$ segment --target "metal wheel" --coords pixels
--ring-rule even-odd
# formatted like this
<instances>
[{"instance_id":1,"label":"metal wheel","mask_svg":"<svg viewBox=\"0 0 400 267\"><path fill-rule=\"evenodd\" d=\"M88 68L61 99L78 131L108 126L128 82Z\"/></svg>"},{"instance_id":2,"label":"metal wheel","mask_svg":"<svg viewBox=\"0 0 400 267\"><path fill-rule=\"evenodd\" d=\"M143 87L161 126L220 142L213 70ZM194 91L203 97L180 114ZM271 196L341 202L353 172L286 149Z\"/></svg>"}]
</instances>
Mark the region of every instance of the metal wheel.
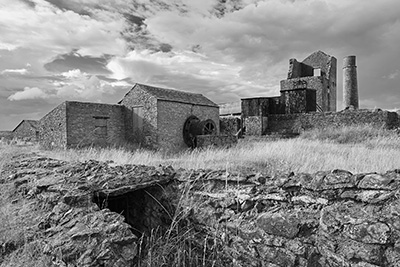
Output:
<instances>
[{"instance_id":1,"label":"metal wheel","mask_svg":"<svg viewBox=\"0 0 400 267\"><path fill-rule=\"evenodd\" d=\"M196 146L196 134L194 133L194 129L200 122L200 121L197 117L192 115L193 116L188 117L184 124L183 129L183 138L185 143L188 147L195 148Z\"/></svg>"}]
</instances>

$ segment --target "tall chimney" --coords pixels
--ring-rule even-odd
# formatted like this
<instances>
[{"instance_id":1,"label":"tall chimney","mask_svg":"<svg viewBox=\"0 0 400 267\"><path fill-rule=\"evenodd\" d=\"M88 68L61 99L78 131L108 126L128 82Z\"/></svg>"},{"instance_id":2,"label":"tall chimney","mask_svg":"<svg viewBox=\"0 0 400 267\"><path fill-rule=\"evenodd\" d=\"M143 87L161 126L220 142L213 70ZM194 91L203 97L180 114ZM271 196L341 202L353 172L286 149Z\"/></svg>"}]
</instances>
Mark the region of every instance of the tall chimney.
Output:
<instances>
[{"instance_id":1,"label":"tall chimney","mask_svg":"<svg viewBox=\"0 0 400 267\"><path fill-rule=\"evenodd\" d=\"M356 56L348 56L344 58L343 63L343 102L344 108L346 108L352 105L355 109L359 109L358 92L357 73L356 60Z\"/></svg>"}]
</instances>

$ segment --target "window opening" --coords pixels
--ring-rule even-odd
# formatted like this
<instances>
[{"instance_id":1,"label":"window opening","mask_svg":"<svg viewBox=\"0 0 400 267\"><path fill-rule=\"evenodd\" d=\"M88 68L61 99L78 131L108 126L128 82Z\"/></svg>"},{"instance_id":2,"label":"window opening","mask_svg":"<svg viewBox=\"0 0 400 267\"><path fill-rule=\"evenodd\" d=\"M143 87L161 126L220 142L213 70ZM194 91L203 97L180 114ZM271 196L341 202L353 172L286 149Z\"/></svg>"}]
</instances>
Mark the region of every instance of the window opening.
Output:
<instances>
[{"instance_id":1,"label":"window opening","mask_svg":"<svg viewBox=\"0 0 400 267\"><path fill-rule=\"evenodd\" d=\"M319 68L315 68L313 71L313 76L321 76L321 69Z\"/></svg>"},{"instance_id":2,"label":"window opening","mask_svg":"<svg viewBox=\"0 0 400 267\"><path fill-rule=\"evenodd\" d=\"M107 137L107 121L108 117L104 117L96 116L95 118L94 116L95 122L95 134L99 137Z\"/></svg>"}]
</instances>

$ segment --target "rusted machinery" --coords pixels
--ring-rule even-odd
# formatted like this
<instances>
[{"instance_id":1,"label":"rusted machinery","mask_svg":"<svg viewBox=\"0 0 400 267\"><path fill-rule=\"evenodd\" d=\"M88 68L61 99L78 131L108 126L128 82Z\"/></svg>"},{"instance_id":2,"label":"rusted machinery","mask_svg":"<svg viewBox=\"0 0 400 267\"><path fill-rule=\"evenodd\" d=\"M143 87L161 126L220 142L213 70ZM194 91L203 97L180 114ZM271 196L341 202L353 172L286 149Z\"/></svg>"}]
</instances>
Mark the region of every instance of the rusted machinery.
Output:
<instances>
[{"instance_id":1,"label":"rusted machinery","mask_svg":"<svg viewBox=\"0 0 400 267\"><path fill-rule=\"evenodd\" d=\"M189 146L187 147L195 148L197 145L197 138L195 138L199 135L211 135L216 134L217 130L216 124L213 120L209 119L202 121L200 119L193 115L192 115L185 121L183 129L183 137L185 144Z\"/></svg>"}]
</instances>

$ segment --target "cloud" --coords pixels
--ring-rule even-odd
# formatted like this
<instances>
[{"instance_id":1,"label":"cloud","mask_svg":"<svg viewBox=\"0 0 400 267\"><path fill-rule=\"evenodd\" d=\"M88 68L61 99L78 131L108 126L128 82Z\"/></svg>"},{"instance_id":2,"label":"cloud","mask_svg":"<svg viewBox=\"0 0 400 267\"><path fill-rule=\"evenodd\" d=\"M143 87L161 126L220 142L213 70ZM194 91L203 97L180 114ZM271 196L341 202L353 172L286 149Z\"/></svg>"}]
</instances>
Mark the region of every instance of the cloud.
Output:
<instances>
[{"instance_id":1,"label":"cloud","mask_svg":"<svg viewBox=\"0 0 400 267\"><path fill-rule=\"evenodd\" d=\"M388 75L387 76L383 76L384 79L388 79L391 80L396 79L400 74L400 72L397 68L397 70L392 73L391 73Z\"/></svg>"},{"instance_id":2,"label":"cloud","mask_svg":"<svg viewBox=\"0 0 400 267\"><path fill-rule=\"evenodd\" d=\"M125 20L122 14L104 11L100 12L95 12L92 16L82 15L69 10L62 10L43 0L37 0L33 8L18 1L12 0L3 0L0 10L0 30L2 33L2 43L10 43L17 47L29 47L30 49L41 50L50 55L54 53L65 53L75 49L82 55L123 54L125 50L125 42L120 33L125 26Z\"/></svg>"},{"instance_id":3,"label":"cloud","mask_svg":"<svg viewBox=\"0 0 400 267\"><path fill-rule=\"evenodd\" d=\"M0 74L17 74L24 75L28 73L28 70L26 69L6 69L2 71L1 70Z\"/></svg>"},{"instance_id":4,"label":"cloud","mask_svg":"<svg viewBox=\"0 0 400 267\"><path fill-rule=\"evenodd\" d=\"M49 97L42 89L35 87L26 87L21 91L17 92L8 97L9 100L12 101L26 100L33 99L45 99Z\"/></svg>"},{"instance_id":5,"label":"cloud","mask_svg":"<svg viewBox=\"0 0 400 267\"><path fill-rule=\"evenodd\" d=\"M106 81L99 79L96 75L92 75L82 72L78 68L67 72L62 73L55 79L46 84L43 84L42 90L37 87L25 87L22 91L18 91L12 94L7 98L11 101L15 101L31 99L35 99L56 100L56 99L63 100L72 100L70 99L78 100L101 101L104 96L110 95L114 94L116 90L127 86L127 83L123 81L117 82L118 81L112 82Z\"/></svg>"}]
</instances>

